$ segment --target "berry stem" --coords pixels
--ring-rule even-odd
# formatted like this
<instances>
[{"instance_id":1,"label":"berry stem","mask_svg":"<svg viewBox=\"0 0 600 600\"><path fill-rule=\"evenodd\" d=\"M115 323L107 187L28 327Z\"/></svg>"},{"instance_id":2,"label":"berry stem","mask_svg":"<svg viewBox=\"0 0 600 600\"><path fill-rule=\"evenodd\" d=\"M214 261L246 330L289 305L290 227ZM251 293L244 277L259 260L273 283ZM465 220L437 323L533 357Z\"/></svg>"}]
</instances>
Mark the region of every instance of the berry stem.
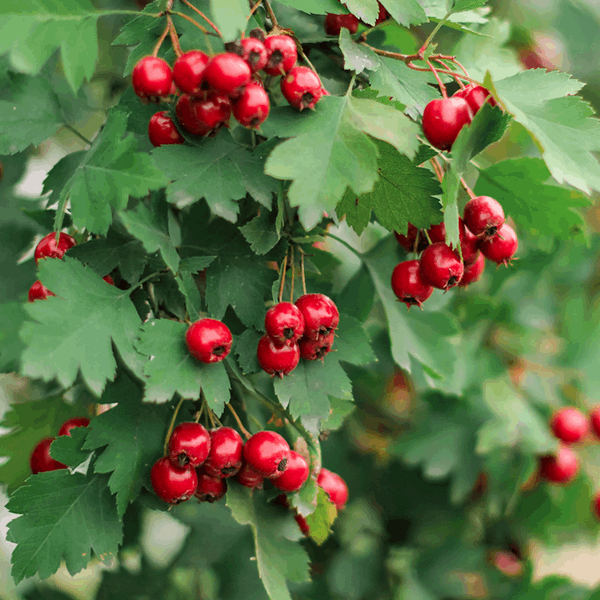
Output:
<instances>
[{"instance_id":1,"label":"berry stem","mask_svg":"<svg viewBox=\"0 0 600 600\"><path fill-rule=\"evenodd\" d=\"M172 418L170 424L169 429L166 436L164 444L164 456L167 456L168 452L168 444L173 431L176 419L181 406L184 400L185 399L181 398L178 403L176 407Z\"/></svg>"},{"instance_id":2,"label":"berry stem","mask_svg":"<svg viewBox=\"0 0 600 600\"><path fill-rule=\"evenodd\" d=\"M440 183L442 183L443 179L443 171L436 157L433 157L430 161L437 177L438 178Z\"/></svg>"},{"instance_id":3,"label":"berry stem","mask_svg":"<svg viewBox=\"0 0 600 600\"><path fill-rule=\"evenodd\" d=\"M231 403L228 403L227 406L229 408L233 415L234 419L235 419L240 430L246 439L250 439L251 435L243 425L240 418L235 410L232 406Z\"/></svg>"},{"instance_id":4,"label":"berry stem","mask_svg":"<svg viewBox=\"0 0 600 600\"><path fill-rule=\"evenodd\" d=\"M286 250L286 252L283 263L282 264L280 278L281 278L278 296L278 302L282 301L283 292L287 267L287 259L288 255Z\"/></svg>"},{"instance_id":5,"label":"berry stem","mask_svg":"<svg viewBox=\"0 0 600 600\"><path fill-rule=\"evenodd\" d=\"M176 29L170 16L167 14L167 19L170 25L169 33L176 56L176 57L180 57L183 53L180 45L179 40Z\"/></svg>"},{"instance_id":6,"label":"berry stem","mask_svg":"<svg viewBox=\"0 0 600 600\"><path fill-rule=\"evenodd\" d=\"M303 289L303 294L306 295L307 291L305 277L304 255L302 251L301 256L301 277Z\"/></svg>"},{"instance_id":7,"label":"berry stem","mask_svg":"<svg viewBox=\"0 0 600 600\"><path fill-rule=\"evenodd\" d=\"M222 38L222 34L216 26L211 20L207 18L205 14L187 0L181 0L184 4L193 10L203 18L212 28L218 36Z\"/></svg>"},{"instance_id":8,"label":"berry stem","mask_svg":"<svg viewBox=\"0 0 600 600\"><path fill-rule=\"evenodd\" d=\"M156 44L153 50L152 55L153 57L157 57L158 55L159 50L170 31L171 26L171 22L168 20L167 24L164 30Z\"/></svg>"},{"instance_id":9,"label":"berry stem","mask_svg":"<svg viewBox=\"0 0 600 600\"><path fill-rule=\"evenodd\" d=\"M440 88L442 95L443 99L447 99L447 93L446 88L438 74L438 72L431 62L428 59L426 62L433 74Z\"/></svg>"},{"instance_id":10,"label":"berry stem","mask_svg":"<svg viewBox=\"0 0 600 600\"><path fill-rule=\"evenodd\" d=\"M203 402L201 406L199 411L197 411L194 418L194 422L199 423L201 417L205 408L206 404Z\"/></svg>"},{"instance_id":11,"label":"berry stem","mask_svg":"<svg viewBox=\"0 0 600 600\"><path fill-rule=\"evenodd\" d=\"M294 299L294 288L295 270L294 251L294 247L292 244L291 249L291 284L290 303L292 303L293 305Z\"/></svg>"},{"instance_id":12,"label":"berry stem","mask_svg":"<svg viewBox=\"0 0 600 600\"><path fill-rule=\"evenodd\" d=\"M331 233L327 232L327 236L335 240L346 247L362 260L362 253L357 250L349 244L349 243L335 235Z\"/></svg>"},{"instance_id":13,"label":"berry stem","mask_svg":"<svg viewBox=\"0 0 600 600\"><path fill-rule=\"evenodd\" d=\"M84 136L72 126L68 123L64 123L64 127L66 128L78 137L84 142L88 145L92 145L92 141L91 141Z\"/></svg>"},{"instance_id":14,"label":"berry stem","mask_svg":"<svg viewBox=\"0 0 600 600\"><path fill-rule=\"evenodd\" d=\"M170 14L178 16L190 22L196 26L198 28L206 35L216 35L208 30L194 19L188 16L183 13L175 11L171 11Z\"/></svg>"},{"instance_id":15,"label":"berry stem","mask_svg":"<svg viewBox=\"0 0 600 600\"><path fill-rule=\"evenodd\" d=\"M460 181L463 187L471 199L473 199L476 197L474 193L469 186L468 186L463 177L462 178L461 176Z\"/></svg>"},{"instance_id":16,"label":"berry stem","mask_svg":"<svg viewBox=\"0 0 600 600\"><path fill-rule=\"evenodd\" d=\"M279 25L276 17L272 9L268 0L263 0L263 4L272 23L272 29L277 30L275 29L279 29Z\"/></svg>"},{"instance_id":17,"label":"berry stem","mask_svg":"<svg viewBox=\"0 0 600 600\"><path fill-rule=\"evenodd\" d=\"M441 64L444 69L450 70L450 69L447 64L444 63L441 58L436 58L435 61L440 64ZM461 89L465 87L465 86L460 77L455 76L454 78L457 83L460 87Z\"/></svg>"},{"instance_id":18,"label":"berry stem","mask_svg":"<svg viewBox=\"0 0 600 600\"><path fill-rule=\"evenodd\" d=\"M263 0L258 0L251 9L250 13L247 18L247 22L250 19L258 7L261 5L262 1Z\"/></svg>"},{"instance_id":19,"label":"berry stem","mask_svg":"<svg viewBox=\"0 0 600 600\"><path fill-rule=\"evenodd\" d=\"M449 11L433 30L427 38L426 40L419 50L419 56L423 56L426 50L429 46L435 36L451 15L453 11Z\"/></svg>"}]
</instances>

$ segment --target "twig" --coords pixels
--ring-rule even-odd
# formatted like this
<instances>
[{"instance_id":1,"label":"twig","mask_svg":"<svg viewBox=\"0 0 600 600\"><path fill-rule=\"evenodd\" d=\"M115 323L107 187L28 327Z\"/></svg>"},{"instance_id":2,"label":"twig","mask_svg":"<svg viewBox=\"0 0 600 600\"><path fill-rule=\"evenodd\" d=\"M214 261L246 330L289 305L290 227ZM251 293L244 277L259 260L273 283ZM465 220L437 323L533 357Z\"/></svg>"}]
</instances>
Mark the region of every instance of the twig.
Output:
<instances>
[{"instance_id":1,"label":"twig","mask_svg":"<svg viewBox=\"0 0 600 600\"><path fill-rule=\"evenodd\" d=\"M252 16L258 7L261 5L262 1L263 0L258 0L255 5L251 8L250 14L248 15L247 20L249 20Z\"/></svg>"},{"instance_id":2,"label":"twig","mask_svg":"<svg viewBox=\"0 0 600 600\"><path fill-rule=\"evenodd\" d=\"M174 50L177 57L180 57L183 53L180 45L179 40L176 29L170 15L167 15L167 20L170 25L169 32Z\"/></svg>"},{"instance_id":3,"label":"twig","mask_svg":"<svg viewBox=\"0 0 600 600\"><path fill-rule=\"evenodd\" d=\"M240 418L235 410L232 406L230 402L227 405L234 417L240 430L244 436L248 439L252 436L251 435L243 425Z\"/></svg>"},{"instance_id":4,"label":"twig","mask_svg":"<svg viewBox=\"0 0 600 600\"><path fill-rule=\"evenodd\" d=\"M278 29L279 25L276 17L272 9L268 0L263 0L263 4L272 23L273 29Z\"/></svg>"},{"instance_id":5,"label":"twig","mask_svg":"<svg viewBox=\"0 0 600 600\"><path fill-rule=\"evenodd\" d=\"M291 286L290 303L292 303L293 305L294 299L294 284L295 274L294 253L294 247L292 244L291 249Z\"/></svg>"},{"instance_id":6,"label":"twig","mask_svg":"<svg viewBox=\"0 0 600 600\"><path fill-rule=\"evenodd\" d=\"M164 456L167 456L168 450L168 443L170 439L178 413L183 402L185 398L181 398L178 403L175 409L169 428L164 444Z\"/></svg>"},{"instance_id":7,"label":"twig","mask_svg":"<svg viewBox=\"0 0 600 600\"><path fill-rule=\"evenodd\" d=\"M287 258L288 254L286 249L286 252L282 266L281 280L280 285L278 297L278 302L282 301L283 292L285 281L287 266Z\"/></svg>"},{"instance_id":8,"label":"twig","mask_svg":"<svg viewBox=\"0 0 600 600\"><path fill-rule=\"evenodd\" d=\"M218 36L222 38L222 34L216 26L211 20L207 18L205 14L187 0L181 0L184 4L193 10L198 14L211 26Z\"/></svg>"},{"instance_id":9,"label":"twig","mask_svg":"<svg viewBox=\"0 0 600 600\"><path fill-rule=\"evenodd\" d=\"M306 283L305 278L304 257L304 252L302 252L301 255L301 275L303 290L303 294L306 295L307 293Z\"/></svg>"},{"instance_id":10,"label":"twig","mask_svg":"<svg viewBox=\"0 0 600 600\"><path fill-rule=\"evenodd\" d=\"M193 24L197 27L206 35L217 35L212 32L209 31L203 26L192 18L187 15L184 15L186 14L175 11L171 11L169 14L178 16L187 20Z\"/></svg>"},{"instance_id":11,"label":"twig","mask_svg":"<svg viewBox=\"0 0 600 600\"><path fill-rule=\"evenodd\" d=\"M164 41L169 33L170 29L170 24L171 23L167 22L167 26L165 28L153 50L152 55L153 57L157 57L159 51L161 46Z\"/></svg>"}]
</instances>

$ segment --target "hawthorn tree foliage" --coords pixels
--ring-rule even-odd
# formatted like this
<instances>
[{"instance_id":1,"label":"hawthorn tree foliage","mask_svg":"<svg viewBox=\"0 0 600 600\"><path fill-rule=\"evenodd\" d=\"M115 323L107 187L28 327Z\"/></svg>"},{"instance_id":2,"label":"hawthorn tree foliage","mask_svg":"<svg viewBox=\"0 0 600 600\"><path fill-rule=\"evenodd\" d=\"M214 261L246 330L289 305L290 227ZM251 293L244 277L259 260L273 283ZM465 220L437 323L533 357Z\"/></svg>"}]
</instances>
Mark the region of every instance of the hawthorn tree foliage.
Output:
<instances>
[{"instance_id":1,"label":"hawthorn tree foliage","mask_svg":"<svg viewBox=\"0 0 600 600\"><path fill-rule=\"evenodd\" d=\"M509 29L482 0L261 0L157 0L144 7L129 0L3 0L0 4L0 174L2 281L0 288L0 365L4 381L18 381L2 420L0 480L9 497L13 581L52 577L63 564L70 575L103 562L95 598L390 598L420 600L459 598L599 598L598 594L562 577L533 582L532 549L598 539L596 413L590 426L581 413L593 407L600 391L596 349L600 340L595 269L598 244L584 217L600 187L600 124L579 92L584 84L559 70L524 69L509 46ZM265 429L279 433L310 468L305 484L283 496L275 478L256 487L230 476L221 502L188 500L174 507L158 498L152 466L166 454L174 425L190 421L230 427L247 437ZM258 351L268 308L308 294L324 294L335 302L340 322L300 341L298 357L273 365L279 348ZM192 323L206 317L225 323L234 343L213 362L193 357L185 336ZM160 567L146 553L148 516L159 511L186 526L181 544ZM184 93L168 79L176 60L192 50L227 59ZM15 187L49 143L63 150L45 177L41 197L23 198ZM496 199L505 215L474 233L465 228L467 202L482 195ZM169 86L155 95L149 73L133 91L132 71L148 57L158 57ZM346 505L326 486L324 468L340 474L350 490ZM59 231L73 239L54 258L38 250L40 240L56 245ZM298 57L258 52L279 35ZM26 597L55 598L59 592L42 582ZM58 437L61 423L82 416L90 422ZM456 273L443 268L429 247L447 253ZM41 440L56 437L36 459L29 459ZM473 105L466 98L475 87L483 94ZM245 42L257 56L243 55Z\"/></svg>"}]
</instances>

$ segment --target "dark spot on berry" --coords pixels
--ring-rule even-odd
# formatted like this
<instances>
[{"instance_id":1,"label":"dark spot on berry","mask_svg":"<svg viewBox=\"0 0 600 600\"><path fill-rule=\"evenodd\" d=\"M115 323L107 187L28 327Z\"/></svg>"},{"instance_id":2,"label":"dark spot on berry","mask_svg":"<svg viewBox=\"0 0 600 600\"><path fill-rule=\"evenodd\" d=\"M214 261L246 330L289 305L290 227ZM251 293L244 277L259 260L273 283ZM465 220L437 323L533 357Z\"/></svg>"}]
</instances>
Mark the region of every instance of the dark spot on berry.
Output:
<instances>
[{"instance_id":1,"label":"dark spot on berry","mask_svg":"<svg viewBox=\"0 0 600 600\"><path fill-rule=\"evenodd\" d=\"M283 56L282 52L279 50L274 50L269 58L268 65L268 67L273 68L278 66L282 62L284 57Z\"/></svg>"},{"instance_id":2,"label":"dark spot on berry","mask_svg":"<svg viewBox=\"0 0 600 600\"><path fill-rule=\"evenodd\" d=\"M314 98L314 96L312 92L305 92L302 97L302 106L307 107L313 102Z\"/></svg>"},{"instance_id":3,"label":"dark spot on berry","mask_svg":"<svg viewBox=\"0 0 600 600\"><path fill-rule=\"evenodd\" d=\"M259 53L252 50L249 54L248 59L249 63L253 66L259 61L261 57Z\"/></svg>"},{"instance_id":4,"label":"dark spot on berry","mask_svg":"<svg viewBox=\"0 0 600 600\"><path fill-rule=\"evenodd\" d=\"M286 458L282 459L278 465L277 468L278 471L282 472L286 469L288 461L288 460L287 456Z\"/></svg>"},{"instance_id":5,"label":"dark spot on berry","mask_svg":"<svg viewBox=\"0 0 600 600\"><path fill-rule=\"evenodd\" d=\"M446 287L446 289L448 289L457 285L459 278L456 276L451 276L448 280Z\"/></svg>"},{"instance_id":6,"label":"dark spot on berry","mask_svg":"<svg viewBox=\"0 0 600 600\"><path fill-rule=\"evenodd\" d=\"M412 306L420 306L421 303L414 298L412 297L403 297L401 300L401 301L411 305Z\"/></svg>"},{"instance_id":7,"label":"dark spot on berry","mask_svg":"<svg viewBox=\"0 0 600 600\"><path fill-rule=\"evenodd\" d=\"M494 225L487 227L485 233L487 237L491 237L497 234L498 227Z\"/></svg>"},{"instance_id":8,"label":"dark spot on berry","mask_svg":"<svg viewBox=\"0 0 600 600\"><path fill-rule=\"evenodd\" d=\"M288 328L284 328L283 333L285 339L289 339L293 337L294 333L294 328L290 327L286 327Z\"/></svg>"},{"instance_id":9,"label":"dark spot on berry","mask_svg":"<svg viewBox=\"0 0 600 600\"><path fill-rule=\"evenodd\" d=\"M213 349L213 354L217 356L218 357L222 355L223 355L226 350L225 346L219 346Z\"/></svg>"}]
</instances>

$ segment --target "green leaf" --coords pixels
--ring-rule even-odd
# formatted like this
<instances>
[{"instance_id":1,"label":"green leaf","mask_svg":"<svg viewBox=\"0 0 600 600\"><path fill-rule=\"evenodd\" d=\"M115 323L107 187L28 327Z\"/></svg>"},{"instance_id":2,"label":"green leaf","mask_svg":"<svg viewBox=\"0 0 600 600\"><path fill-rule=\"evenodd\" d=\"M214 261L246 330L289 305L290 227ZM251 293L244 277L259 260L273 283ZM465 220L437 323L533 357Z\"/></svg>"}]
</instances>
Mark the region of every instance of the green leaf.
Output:
<instances>
[{"instance_id":1,"label":"green leaf","mask_svg":"<svg viewBox=\"0 0 600 600\"><path fill-rule=\"evenodd\" d=\"M79 427L71 430L69 435L64 435L57 437L55 441L51 444L50 451L51 457L68 466L75 468L90 459L90 452L83 450L83 445L86 439L88 433L88 429L84 427Z\"/></svg>"},{"instance_id":2,"label":"green leaf","mask_svg":"<svg viewBox=\"0 0 600 600\"><path fill-rule=\"evenodd\" d=\"M202 271L208 267L214 260L217 256L193 256L180 261L180 272L186 272L192 274L198 273Z\"/></svg>"},{"instance_id":3,"label":"green leaf","mask_svg":"<svg viewBox=\"0 0 600 600\"><path fill-rule=\"evenodd\" d=\"M14 371L18 371L22 353L25 348L25 346L19 336L19 330L28 317L23 305L15 302L0 305L0 372L5 373Z\"/></svg>"},{"instance_id":4,"label":"green leaf","mask_svg":"<svg viewBox=\"0 0 600 600\"><path fill-rule=\"evenodd\" d=\"M418 0L382 0L381 4L387 9L393 19L403 26L408 28L412 25L418 25L428 21L427 16L421 4Z\"/></svg>"},{"instance_id":5,"label":"green leaf","mask_svg":"<svg viewBox=\"0 0 600 600\"><path fill-rule=\"evenodd\" d=\"M189 272L182 272L177 277L177 282L179 289L184 296L186 301L186 309L189 316L192 320L196 319L202 310L202 301L198 287L194 278Z\"/></svg>"},{"instance_id":6,"label":"green leaf","mask_svg":"<svg viewBox=\"0 0 600 600\"><path fill-rule=\"evenodd\" d=\"M331 407L329 416L325 419L321 420L320 425L320 430L336 430L340 428L344 422L347 416L349 416L356 408L356 404L352 401L344 399L340 399L330 396L329 399Z\"/></svg>"},{"instance_id":7,"label":"green leaf","mask_svg":"<svg viewBox=\"0 0 600 600\"><path fill-rule=\"evenodd\" d=\"M108 564L114 559L121 541L123 523L118 517L116 507L107 485L107 477L90 473L86 475L76 473L70 474L66 469L33 475L27 484L17 489L7 504L7 510L20 516L9 523L8 539L17 544L12 554L12 578L17 583L38 573L43 580L57 571L63 558L70 574L74 575L86 567L92 557L91 552L103 562Z\"/></svg>"},{"instance_id":8,"label":"green leaf","mask_svg":"<svg viewBox=\"0 0 600 600\"><path fill-rule=\"evenodd\" d=\"M101 393L107 381L115 377L116 363L112 348L111 341L115 344L122 358L135 372L139 372L142 360L133 347L140 321L128 293L106 283L97 274L74 259L65 256L64 260L41 260L38 268L41 281L58 296L28 305L26 310L36 322L26 322L21 332L22 339L28 346L22 357L22 372L28 376L41 378L46 381L56 378L63 387L71 386L80 372L88 387L97 395Z\"/></svg>"},{"instance_id":9,"label":"green leaf","mask_svg":"<svg viewBox=\"0 0 600 600\"><path fill-rule=\"evenodd\" d=\"M372 51L354 42L350 36L349 30L342 28L340 34L340 49L344 56L344 68L348 70L353 70L358 74L366 69L373 70L377 70L379 60L376 54Z\"/></svg>"},{"instance_id":10,"label":"green leaf","mask_svg":"<svg viewBox=\"0 0 600 600\"><path fill-rule=\"evenodd\" d=\"M276 245L280 238L275 228L275 224L271 222L269 213L263 210L261 214L254 218L245 225L239 228L254 253L260 255L265 254Z\"/></svg>"},{"instance_id":11,"label":"green leaf","mask_svg":"<svg viewBox=\"0 0 600 600\"><path fill-rule=\"evenodd\" d=\"M341 313L339 327L336 331L335 343L336 359L358 365L367 364L377 359L371 347L369 336L363 326L358 320L351 316Z\"/></svg>"},{"instance_id":12,"label":"green leaf","mask_svg":"<svg viewBox=\"0 0 600 600\"><path fill-rule=\"evenodd\" d=\"M239 37L240 33L245 31L247 24L247 18L249 15L249 6L246 0L210 0L211 12L214 17L215 23L221 32L224 41L231 41Z\"/></svg>"},{"instance_id":13,"label":"green leaf","mask_svg":"<svg viewBox=\"0 0 600 600\"><path fill-rule=\"evenodd\" d=\"M330 501L327 493L321 488L319 488L317 498L317 506L316 510L307 516L306 520L309 527L310 537L318 545L324 544L331 532L331 526L337 515L337 510L334 504Z\"/></svg>"},{"instance_id":14,"label":"green leaf","mask_svg":"<svg viewBox=\"0 0 600 600\"><path fill-rule=\"evenodd\" d=\"M261 368L258 362L257 355L257 349L258 343L263 334L251 328L247 328L240 336L236 336L234 341L233 350L238 358L238 363L243 373L246 374L258 372Z\"/></svg>"},{"instance_id":15,"label":"green leaf","mask_svg":"<svg viewBox=\"0 0 600 600\"><path fill-rule=\"evenodd\" d=\"M467 11L479 8L487 4L487 0L456 0L453 4L452 11L456 13L456 12L460 12Z\"/></svg>"},{"instance_id":16,"label":"green leaf","mask_svg":"<svg viewBox=\"0 0 600 600\"><path fill-rule=\"evenodd\" d=\"M359 19L369 25L374 25L375 21L377 18L379 11L377 0L348 0L345 4L349 11Z\"/></svg>"},{"instance_id":17,"label":"green leaf","mask_svg":"<svg viewBox=\"0 0 600 600\"><path fill-rule=\"evenodd\" d=\"M328 13L333 13L338 14L347 12L344 9L337 0L279 0L279 3L310 14L315 14L324 15Z\"/></svg>"}]
</instances>

